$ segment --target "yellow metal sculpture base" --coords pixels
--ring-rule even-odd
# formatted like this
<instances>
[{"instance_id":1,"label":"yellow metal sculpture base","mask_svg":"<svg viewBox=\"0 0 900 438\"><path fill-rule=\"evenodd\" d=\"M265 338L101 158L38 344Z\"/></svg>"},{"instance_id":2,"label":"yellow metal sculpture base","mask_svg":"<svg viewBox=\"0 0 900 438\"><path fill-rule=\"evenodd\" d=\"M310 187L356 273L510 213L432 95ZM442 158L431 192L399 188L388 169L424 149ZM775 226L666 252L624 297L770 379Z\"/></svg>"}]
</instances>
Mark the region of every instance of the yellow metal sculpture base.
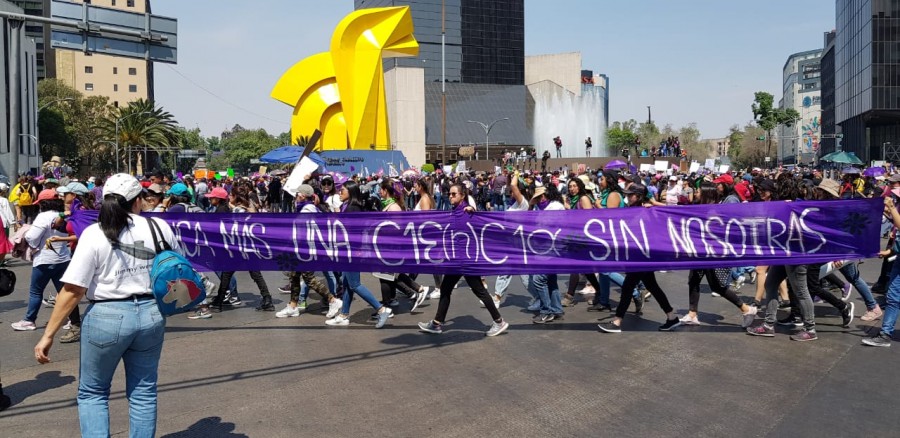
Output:
<instances>
[{"instance_id":1,"label":"yellow metal sculpture base","mask_svg":"<svg viewBox=\"0 0 900 438\"><path fill-rule=\"evenodd\" d=\"M318 128L322 133L321 145L323 150L366 149L389 149L391 143L389 130L382 59L418 55L418 44L413 35L413 24L409 7L398 7L363 9L351 13L340 22L332 36L329 52L313 55L295 64L279 80L270 94L273 98L294 108L291 124L292 138L307 135Z\"/></svg>"}]
</instances>

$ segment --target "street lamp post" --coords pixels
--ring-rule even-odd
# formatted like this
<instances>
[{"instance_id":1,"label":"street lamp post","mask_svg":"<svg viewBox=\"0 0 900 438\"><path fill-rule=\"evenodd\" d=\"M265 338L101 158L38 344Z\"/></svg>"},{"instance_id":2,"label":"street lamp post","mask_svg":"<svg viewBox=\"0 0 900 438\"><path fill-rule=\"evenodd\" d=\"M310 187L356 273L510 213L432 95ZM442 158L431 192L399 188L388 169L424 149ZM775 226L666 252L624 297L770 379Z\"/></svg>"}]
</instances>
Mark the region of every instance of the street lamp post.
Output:
<instances>
[{"instance_id":1,"label":"street lamp post","mask_svg":"<svg viewBox=\"0 0 900 438\"><path fill-rule=\"evenodd\" d=\"M486 156L487 160L490 160L489 147L489 136L490 132L496 123L503 121L507 121L510 119L506 117L494 121L489 124L485 124L481 122L477 121L469 120L466 122L477 124L481 126L484 129L486 138L485 144L486 150Z\"/></svg>"},{"instance_id":2,"label":"street lamp post","mask_svg":"<svg viewBox=\"0 0 900 438\"><path fill-rule=\"evenodd\" d=\"M34 142L37 148L39 146L39 142L37 137L35 135L31 134L24 133L20 133L19 136L21 137L25 136L31 138ZM30 159L30 153L28 153L29 157L29 161ZM39 163L37 167L41 167ZM38 155L40 155L39 152L38 150Z\"/></svg>"},{"instance_id":3,"label":"street lamp post","mask_svg":"<svg viewBox=\"0 0 900 438\"><path fill-rule=\"evenodd\" d=\"M70 97L68 98L57 99L49 102L38 108L38 114L42 110L56 103L66 101L74 101L75 99Z\"/></svg>"},{"instance_id":4,"label":"street lamp post","mask_svg":"<svg viewBox=\"0 0 900 438\"><path fill-rule=\"evenodd\" d=\"M124 116L117 119L115 125L115 142L116 164L116 171L118 174L120 170L119 147L119 122L127 118L138 115L149 114L153 112L145 111L146 112L135 113L129 114Z\"/></svg>"}]
</instances>

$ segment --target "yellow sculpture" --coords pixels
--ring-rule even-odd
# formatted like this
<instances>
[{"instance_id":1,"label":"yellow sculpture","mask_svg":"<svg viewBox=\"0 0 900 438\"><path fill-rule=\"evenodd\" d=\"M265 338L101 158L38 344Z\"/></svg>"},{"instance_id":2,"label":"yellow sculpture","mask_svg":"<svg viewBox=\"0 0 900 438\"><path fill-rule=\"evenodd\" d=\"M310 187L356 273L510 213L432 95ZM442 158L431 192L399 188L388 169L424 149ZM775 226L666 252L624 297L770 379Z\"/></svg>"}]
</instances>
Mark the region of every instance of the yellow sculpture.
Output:
<instances>
[{"instance_id":1,"label":"yellow sculpture","mask_svg":"<svg viewBox=\"0 0 900 438\"><path fill-rule=\"evenodd\" d=\"M418 55L418 44L413 35L413 23L409 7L397 7L362 9L351 13L341 21L333 33L329 52L313 55L295 64L279 80L270 94L273 98L294 108L291 124L292 138L311 134L316 128L322 132L320 144L324 150L350 149L370 149L373 144L378 149L388 149L391 143L387 115L383 66L383 58Z\"/></svg>"}]
</instances>

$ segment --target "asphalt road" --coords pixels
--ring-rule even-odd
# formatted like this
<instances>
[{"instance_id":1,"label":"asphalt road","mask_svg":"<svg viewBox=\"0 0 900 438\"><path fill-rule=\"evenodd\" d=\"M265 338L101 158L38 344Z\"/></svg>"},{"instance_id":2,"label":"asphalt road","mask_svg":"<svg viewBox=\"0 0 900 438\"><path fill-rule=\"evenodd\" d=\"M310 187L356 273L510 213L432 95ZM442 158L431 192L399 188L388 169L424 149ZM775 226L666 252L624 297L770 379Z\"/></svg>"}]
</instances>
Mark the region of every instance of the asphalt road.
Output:
<instances>
[{"instance_id":1,"label":"asphalt road","mask_svg":"<svg viewBox=\"0 0 900 438\"><path fill-rule=\"evenodd\" d=\"M665 318L654 300L647 303L642 317L627 316L622 334L600 334L595 325L600 314L587 312L585 302L567 310L565 319L545 326L532 324L526 291L516 279L501 311L511 325L509 332L493 339L484 336L491 319L467 288L456 289L443 336L418 333L416 322L430 320L437 306L434 301L411 316L405 300L383 331L374 329L366 303L356 300L349 328L326 327L317 304L299 318L275 319L274 313L253 311L258 295L249 276L243 273L237 275L245 306L194 322L180 315L169 319L160 371L158 437L424 436L652 436L656 437L855 436L892 436L900 425L893 408L899 345L886 349L862 347L859 338L877 332L877 324L855 320L849 329L841 328L839 314L825 303L816 306L819 341L803 343L791 342L782 327L775 338L755 338L743 334L738 311L722 298L711 297L704 285L700 305L702 326L657 332ZM78 434L77 408L78 344L55 344L50 365L37 365L31 350L42 332L15 332L8 326L24 315L30 266L17 263L18 292L0 300L0 376L15 405L0 415L0 437L66 437ZM127 402L124 395L124 371L120 369L113 384L111 419L113 433L127 437ZM687 309L687 274L671 271L657 276L679 315ZM286 297L276 290L284 281L280 272L264 274L280 308ZM874 282L881 262L871 259L860 266L865 280ZM43 329L51 310L42 308L37 325ZM364 273L364 282L377 293L377 281ZM854 294L857 318L865 311L862 301ZM752 284L739 290L745 298L753 295Z\"/></svg>"}]
</instances>

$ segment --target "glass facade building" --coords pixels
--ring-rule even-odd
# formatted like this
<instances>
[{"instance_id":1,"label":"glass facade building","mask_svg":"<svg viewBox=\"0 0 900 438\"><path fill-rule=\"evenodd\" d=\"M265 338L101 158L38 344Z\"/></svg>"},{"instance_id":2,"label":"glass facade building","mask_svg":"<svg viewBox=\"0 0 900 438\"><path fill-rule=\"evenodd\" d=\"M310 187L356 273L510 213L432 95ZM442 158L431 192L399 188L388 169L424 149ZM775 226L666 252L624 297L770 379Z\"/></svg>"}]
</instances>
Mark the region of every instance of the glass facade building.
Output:
<instances>
[{"instance_id":1,"label":"glass facade building","mask_svg":"<svg viewBox=\"0 0 900 438\"><path fill-rule=\"evenodd\" d=\"M443 12L446 36L445 53L447 81L474 84L524 85L524 0L443 0ZM386 66L424 67L426 81L441 81L441 69L442 0L355 0L355 9L396 6L409 6L415 26L415 35L420 47L420 55L414 58L395 58L386 61Z\"/></svg>"},{"instance_id":2,"label":"glass facade building","mask_svg":"<svg viewBox=\"0 0 900 438\"><path fill-rule=\"evenodd\" d=\"M835 80L835 121L841 128L843 136L840 142L843 149L854 152L865 161L882 159L883 145L887 143L900 144L900 0L836 0L836 28L834 58Z\"/></svg>"},{"instance_id":3,"label":"glass facade building","mask_svg":"<svg viewBox=\"0 0 900 438\"><path fill-rule=\"evenodd\" d=\"M37 48L37 75L39 79L52 78L56 77L55 64L55 51L50 48L50 28L41 23L33 22L26 22L25 27L25 36L34 40ZM23 9L25 14L44 17L50 17L50 0L10 0L10 2Z\"/></svg>"},{"instance_id":4,"label":"glass facade building","mask_svg":"<svg viewBox=\"0 0 900 438\"><path fill-rule=\"evenodd\" d=\"M824 46L823 55L821 59L821 128L822 138L820 142L819 157L836 151L837 140L834 136L839 132L835 120L835 52L834 48L836 31L831 31L824 34Z\"/></svg>"},{"instance_id":5,"label":"glass facade building","mask_svg":"<svg viewBox=\"0 0 900 438\"><path fill-rule=\"evenodd\" d=\"M462 82L477 84L524 85L524 0L461 0L462 68Z\"/></svg>"}]
</instances>

